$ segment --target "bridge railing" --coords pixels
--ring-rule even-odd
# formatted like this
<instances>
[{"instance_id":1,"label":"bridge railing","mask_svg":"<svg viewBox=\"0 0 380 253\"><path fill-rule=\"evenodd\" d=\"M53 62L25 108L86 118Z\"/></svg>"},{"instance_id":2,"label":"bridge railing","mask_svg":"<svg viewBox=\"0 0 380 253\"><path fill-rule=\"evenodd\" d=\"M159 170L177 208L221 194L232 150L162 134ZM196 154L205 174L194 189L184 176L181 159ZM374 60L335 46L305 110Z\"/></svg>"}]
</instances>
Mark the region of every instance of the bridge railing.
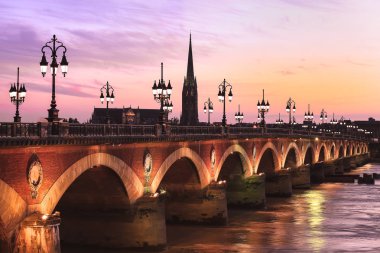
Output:
<instances>
[{"instance_id":1,"label":"bridge railing","mask_svg":"<svg viewBox=\"0 0 380 253\"><path fill-rule=\"evenodd\" d=\"M223 130L221 126L168 126L167 130L168 128L167 134L172 135L221 135L223 134Z\"/></svg>"},{"instance_id":2,"label":"bridge railing","mask_svg":"<svg viewBox=\"0 0 380 253\"><path fill-rule=\"evenodd\" d=\"M244 135L248 134L257 135L261 135L263 132L261 128L245 127L236 126L232 126L227 128L227 134L233 135L237 135L244 134Z\"/></svg>"},{"instance_id":3,"label":"bridge railing","mask_svg":"<svg viewBox=\"0 0 380 253\"><path fill-rule=\"evenodd\" d=\"M91 137L108 137L112 138L116 136L123 138L126 141L141 137L147 137L153 140L158 137L177 140L182 139L186 140L187 136L194 136L190 138L212 138L234 137L252 138L262 136L283 136L308 137L320 137L357 140L367 140L366 136L361 135L358 133L348 134L350 133L336 134L332 133L307 130L283 128L257 128L251 127L229 126L225 127L219 126L188 126L168 125L164 126L158 125L137 125L115 124L75 124L62 122L50 123L46 122L32 123L15 123L0 123L0 138L24 138L36 140L50 137L55 139L68 137L72 139L78 137L84 138Z\"/></svg>"},{"instance_id":4,"label":"bridge railing","mask_svg":"<svg viewBox=\"0 0 380 253\"><path fill-rule=\"evenodd\" d=\"M68 124L68 135L71 136L138 136L155 135L155 125L134 125L112 124Z\"/></svg>"},{"instance_id":5,"label":"bridge railing","mask_svg":"<svg viewBox=\"0 0 380 253\"><path fill-rule=\"evenodd\" d=\"M0 123L0 137L39 137L41 133L41 127L39 123L19 123L8 122L4 123Z\"/></svg>"}]
</instances>

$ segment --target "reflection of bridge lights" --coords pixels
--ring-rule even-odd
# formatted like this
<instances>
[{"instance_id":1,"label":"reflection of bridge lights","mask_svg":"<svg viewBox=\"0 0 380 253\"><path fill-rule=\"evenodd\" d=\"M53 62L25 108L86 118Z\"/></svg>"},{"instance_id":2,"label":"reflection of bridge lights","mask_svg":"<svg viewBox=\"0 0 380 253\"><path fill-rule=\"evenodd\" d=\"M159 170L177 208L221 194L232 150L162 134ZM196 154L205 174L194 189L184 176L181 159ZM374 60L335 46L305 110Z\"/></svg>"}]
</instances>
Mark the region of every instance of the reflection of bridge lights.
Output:
<instances>
[{"instance_id":1,"label":"reflection of bridge lights","mask_svg":"<svg viewBox=\"0 0 380 253\"><path fill-rule=\"evenodd\" d=\"M324 215L323 210L325 199L325 195L320 191L314 190L309 192L305 194L305 198L308 205L308 212L309 218L308 220L310 228L310 233L311 237L309 238L309 242L314 250L319 251L324 245L325 241L322 235L321 226L324 220Z\"/></svg>"}]
</instances>

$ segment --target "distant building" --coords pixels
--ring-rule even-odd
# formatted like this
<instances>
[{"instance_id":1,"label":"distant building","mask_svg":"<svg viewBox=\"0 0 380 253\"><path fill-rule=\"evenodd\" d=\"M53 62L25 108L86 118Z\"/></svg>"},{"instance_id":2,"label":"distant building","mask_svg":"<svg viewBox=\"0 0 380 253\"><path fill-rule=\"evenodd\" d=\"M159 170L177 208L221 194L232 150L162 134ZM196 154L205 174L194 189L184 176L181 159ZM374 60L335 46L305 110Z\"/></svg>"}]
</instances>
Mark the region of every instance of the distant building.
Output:
<instances>
[{"instance_id":1,"label":"distant building","mask_svg":"<svg viewBox=\"0 0 380 253\"><path fill-rule=\"evenodd\" d=\"M371 117L367 120L369 121L355 121L355 123L359 128L372 132L372 137L378 139L380 138L380 121L377 121L373 118Z\"/></svg>"},{"instance_id":2,"label":"distant building","mask_svg":"<svg viewBox=\"0 0 380 253\"><path fill-rule=\"evenodd\" d=\"M197 81L194 74L193 59L192 53L191 34L190 35L189 50L188 54L187 75L184 79L182 94L182 111L180 121L180 125L196 125L199 123L198 114L198 102L197 85Z\"/></svg>"},{"instance_id":3,"label":"distant building","mask_svg":"<svg viewBox=\"0 0 380 253\"><path fill-rule=\"evenodd\" d=\"M128 107L130 108L109 108L109 115L111 124L128 124L149 125L153 125L158 123L159 114L160 110L158 109L148 109L134 108ZM94 108L90 122L94 124L104 124L106 121L106 108Z\"/></svg>"}]
</instances>

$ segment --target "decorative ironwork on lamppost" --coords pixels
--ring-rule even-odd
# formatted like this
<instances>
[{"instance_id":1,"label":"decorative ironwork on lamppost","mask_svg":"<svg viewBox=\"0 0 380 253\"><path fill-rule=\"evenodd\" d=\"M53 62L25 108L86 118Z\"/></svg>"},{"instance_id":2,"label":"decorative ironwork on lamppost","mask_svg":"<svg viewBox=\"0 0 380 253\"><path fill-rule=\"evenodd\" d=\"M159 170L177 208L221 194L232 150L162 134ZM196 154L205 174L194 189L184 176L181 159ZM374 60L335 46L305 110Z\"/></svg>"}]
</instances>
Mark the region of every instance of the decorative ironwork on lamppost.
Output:
<instances>
[{"instance_id":1,"label":"decorative ironwork on lamppost","mask_svg":"<svg viewBox=\"0 0 380 253\"><path fill-rule=\"evenodd\" d=\"M155 101L160 104L159 125L164 125L168 119L164 119L167 118L168 113L172 112L173 106L172 101L171 103L170 99L172 92L172 87L170 81L170 79L167 86L166 87L165 82L163 79L163 63L161 63L161 79L159 79L158 86L155 80L152 89L152 91L154 98Z\"/></svg>"},{"instance_id":2,"label":"decorative ironwork on lamppost","mask_svg":"<svg viewBox=\"0 0 380 253\"><path fill-rule=\"evenodd\" d=\"M327 113L323 108L320 115L320 119L323 125L325 123L325 119L326 121L328 116Z\"/></svg>"},{"instance_id":3,"label":"decorative ironwork on lamppost","mask_svg":"<svg viewBox=\"0 0 380 253\"><path fill-rule=\"evenodd\" d=\"M52 61L50 65L52 77L52 94L50 108L48 111L48 119L47 117L48 122L56 122L60 120L58 116L59 111L57 108L55 96L55 80L59 65L61 66L61 70L64 78L67 73L68 69L68 62L65 55L67 50L65 46L64 46L62 42L58 41L55 35L53 35L53 38L42 47L41 51L43 54L40 64L42 76L45 77L47 72L48 62L45 55L45 50L49 49L51 51L51 55ZM57 52L59 49L63 49L63 55L60 64L57 63Z\"/></svg>"},{"instance_id":4,"label":"decorative ironwork on lamppost","mask_svg":"<svg viewBox=\"0 0 380 253\"><path fill-rule=\"evenodd\" d=\"M213 104L211 100L210 99L209 97L208 99L205 103L204 101L204 113L207 113L208 115L208 125L210 125L210 114L213 113Z\"/></svg>"},{"instance_id":5,"label":"decorative ironwork on lamppost","mask_svg":"<svg viewBox=\"0 0 380 253\"><path fill-rule=\"evenodd\" d=\"M275 124L278 125L283 125L284 123L284 122L281 118L280 112L279 115L278 119L276 119Z\"/></svg>"},{"instance_id":6,"label":"decorative ironwork on lamppost","mask_svg":"<svg viewBox=\"0 0 380 253\"><path fill-rule=\"evenodd\" d=\"M113 104L115 98L114 93L114 88L110 85L108 81L107 81L106 85L103 86L100 90L100 100L103 105L105 99L106 101L106 123L109 124L110 124L109 105L109 103ZM104 93L106 94L104 97Z\"/></svg>"},{"instance_id":7,"label":"decorative ironwork on lamppost","mask_svg":"<svg viewBox=\"0 0 380 253\"><path fill-rule=\"evenodd\" d=\"M288 102L287 100L286 111L289 115L289 126L292 127L292 126L295 122L293 116L293 123L292 120L292 112L295 113L296 111L296 105L295 101L290 98L289 98Z\"/></svg>"},{"instance_id":8,"label":"decorative ironwork on lamppost","mask_svg":"<svg viewBox=\"0 0 380 253\"><path fill-rule=\"evenodd\" d=\"M10 98L12 103L16 105L16 112L14 118L14 122L21 122L21 118L19 114L19 107L25 100L26 95L26 91L25 84L20 84L19 81L19 68L17 68L17 83L11 84L11 87L9 91Z\"/></svg>"},{"instance_id":9,"label":"decorative ironwork on lamppost","mask_svg":"<svg viewBox=\"0 0 380 253\"><path fill-rule=\"evenodd\" d=\"M239 112L235 113L235 120L238 122L239 126L242 122L244 118L244 114L241 112L240 111L240 103L238 106L238 111Z\"/></svg>"},{"instance_id":10,"label":"decorative ironwork on lamppost","mask_svg":"<svg viewBox=\"0 0 380 253\"><path fill-rule=\"evenodd\" d=\"M268 99L266 103L265 104L264 90L263 88L262 93L263 94L261 104L259 100L257 106L259 117L260 123L262 127L264 127L266 126L265 117L265 112L266 114L269 110L270 106Z\"/></svg>"},{"instance_id":11,"label":"decorative ironwork on lamppost","mask_svg":"<svg viewBox=\"0 0 380 253\"><path fill-rule=\"evenodd\" d=\"M228 98L230 103L231 102L233 97L232 90L232 85L229 83L224 79L222 83L218 86L219 91L218 94L218 98L220 102L223 102L223 111L222 126L225 127L226 125L226 113L225 111L226 103L225 99L226 95L226 91L228 87L229 89Z\"/></svg>"}]
</instances>

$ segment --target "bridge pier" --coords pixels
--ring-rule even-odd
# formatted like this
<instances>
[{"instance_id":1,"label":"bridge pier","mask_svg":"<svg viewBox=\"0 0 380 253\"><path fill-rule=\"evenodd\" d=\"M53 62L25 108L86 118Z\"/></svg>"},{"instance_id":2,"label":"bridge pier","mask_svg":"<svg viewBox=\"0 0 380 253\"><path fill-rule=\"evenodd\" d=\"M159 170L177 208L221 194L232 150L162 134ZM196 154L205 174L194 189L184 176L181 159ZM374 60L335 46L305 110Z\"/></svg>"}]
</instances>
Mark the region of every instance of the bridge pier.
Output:
<instances>
[{"instance_id":1,"label":"bridge pier","mask_svg":"<svg viewBox=\"0 0 380 253\"><path fill-rule=\"evenodd\" d=\"M33 253L37 252L42 253L61 253L60 245L60 241L59 226L61 221L59 215L60 214L47 215L43 215L39 213L35 213L25 218L20 227L18 236L14 252L21 253Z\"/></svg>"},{"instance_id":2,"label":"bridge pier","mask_svg":"<svg viewBox=\"0 0 380 253\"><path fill-rule=\"evenodd\" d=\"M325 163L321 162L317 162L319 163L313 164L310 168L310 177L311 183L320 184L324 182L325 174L325 173L323 165Z\"/></svg>"},{"instance_id":3,"label":"bridge pier","mask_svg":"<svg viewBox=\"0 0 380 253\"><path fill-rule=\"evenodd\" d=\"M340 174L344 174L344 163L343 158L340 158L334 161L335 167L335 174L342 175Z\"/></svg>"},{"instance_id":4,"label":"bridge pier","mask_svg":"<svg viewBox=\"0 0 380 253\"><path fill-rule=\"evenodd\" d=\"M283 170L278 172L277 172L270 175L267 175L265 184L266 194L267 196L282 197L290 197L292 194L292 181L291 176L288 170Z\"/></svg>"},{"instance_id":5,"label":"bridge pier","mask_svg":"<svg viewBox=\"0 0 380 253\"><path fill-rule=\"evenodd\" d=\"M227 201L229 206L233 206L247 208L261 208L265 207L266 203L265 188L265 175L266 174L262 173L258 175L253 175L247 178L241 175L236 175L230 179L227 183Z\"/></svg>"},{"instance_id":6,"label":"bridge pier","mask_svg":"<svg viewBox=\"0 0 380 253\"><path fill-rule=\"evenodd\" d=\"M353 164L353 157L349 156L351 157L344 157L343 160L343 168L345 172L348 172L355 168L355 164Z\"/></svg>"},{"instance_id":7,"label":"bridge pier","mask_svg":"<svg viewBox=\"0 0 380 253\"><path fill-rule=\"evenodd\" d=\"M147 249L163 249L166 245L166 230L164 200L159 196L144 196L137 200L130 210L126 211L116 210L99 211L94 213L89 212L80 216L63 216L62 223L62 238L67 245L76 245L105 248L124 248Z\"/></svg>"},{"instance_id":8,"label":"bridge pier","mask_svg":"<svg viewBox=\"0 0 380 253\"><path fill-rule=\"evenodd\" d=\"M335 175L336 167L336 165L334 161L326 161L322 163L323 168L324 172L324 175L327 176Z\"/></svg>"},{"instance_id":9,"label":"bridge pier","mask_svg":"<svg viewBox=\"0 0 380 253\"><path fill-rule=\"evenodd\" d=\"M178 195L174 198L168 197L166 204L166 220L170 223L204 224L211 225L226 225L228 221L226 190L225 183L221 181L220 183L211 183L206 189Z\"/></svg>"},{"instance_id":10,"label":"bridge pier","mask_svg":"<svg viewBox=\"0 0 380 253\"><path fill-rule=\"evenodd\" d=\"M292 187L295 188L301 189L305 189L310 188L310 165L305 165L295 168L290 168L289 173L290 171Z\"/></svg>"}]
</instances>

